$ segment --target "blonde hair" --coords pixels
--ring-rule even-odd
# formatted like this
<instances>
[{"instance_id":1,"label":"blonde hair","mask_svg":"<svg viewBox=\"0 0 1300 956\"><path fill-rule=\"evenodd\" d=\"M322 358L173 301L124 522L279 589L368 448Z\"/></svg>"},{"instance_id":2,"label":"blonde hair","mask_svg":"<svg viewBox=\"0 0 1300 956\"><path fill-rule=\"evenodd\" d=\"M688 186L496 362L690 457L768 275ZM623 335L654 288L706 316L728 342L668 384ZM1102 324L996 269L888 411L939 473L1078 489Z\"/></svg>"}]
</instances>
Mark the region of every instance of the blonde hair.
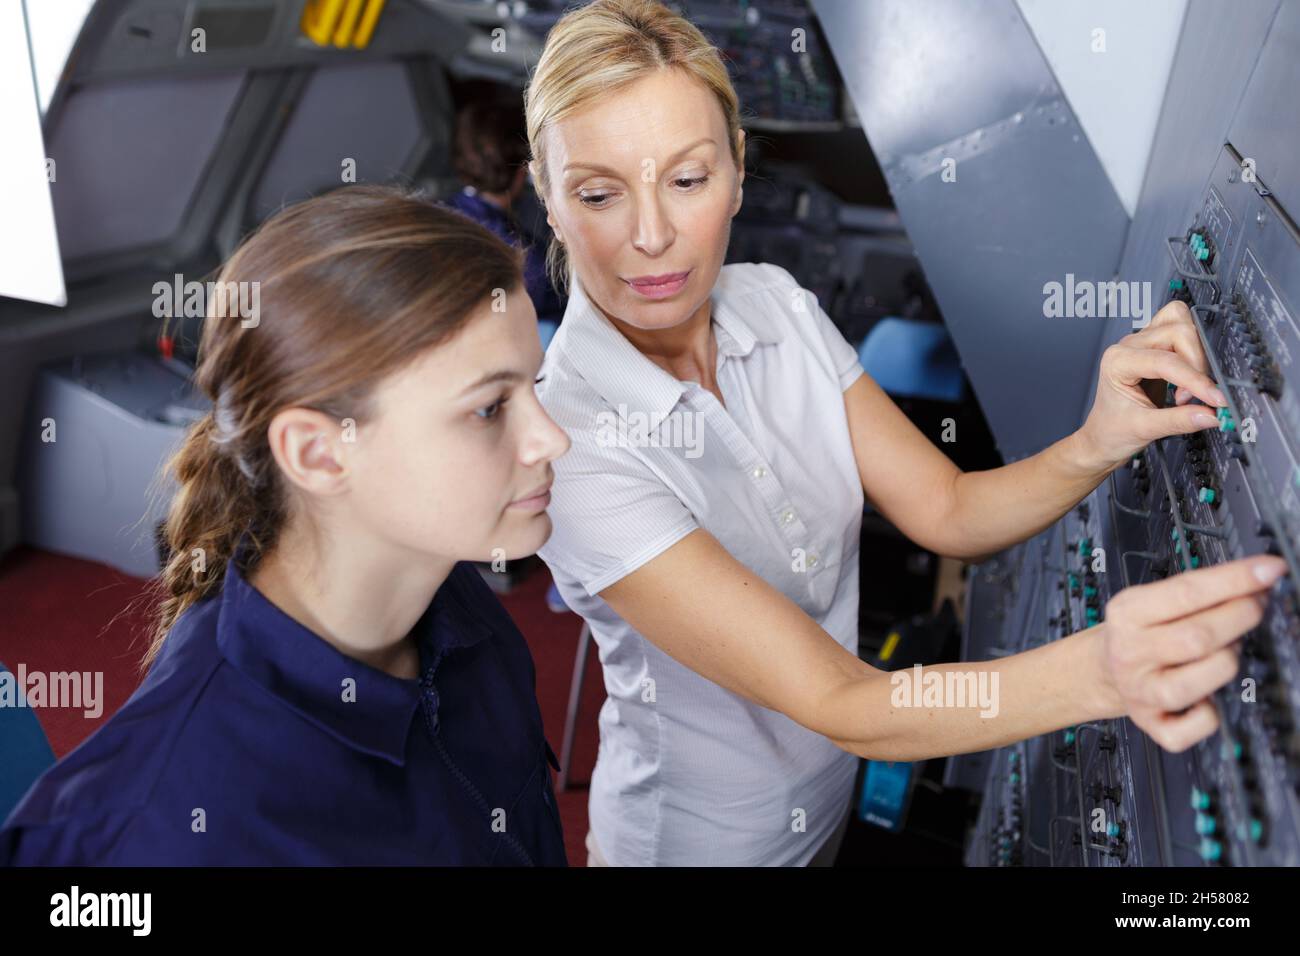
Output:
<instances>
[{"instance_id":1,"label":"blonde hair","mask_svg":"<svg viewBox=\"0 0 1300 956\"><path fill-rule=\"evenodd\" d=\"M656 0L598 0L563 14L550 31L535 70L524 92L526 127L539 197L544 204L550 188L543 137L547 127L598 99L659 69L681 69L704 84L716 97L723 112L732 157L738 168L744 160L739 145L740 105L721 54L693 24ZM548 274L556 288L562 291L568 288L569 268L563 245L553 236L545 257Z\"/></svg>"}]
</instances>

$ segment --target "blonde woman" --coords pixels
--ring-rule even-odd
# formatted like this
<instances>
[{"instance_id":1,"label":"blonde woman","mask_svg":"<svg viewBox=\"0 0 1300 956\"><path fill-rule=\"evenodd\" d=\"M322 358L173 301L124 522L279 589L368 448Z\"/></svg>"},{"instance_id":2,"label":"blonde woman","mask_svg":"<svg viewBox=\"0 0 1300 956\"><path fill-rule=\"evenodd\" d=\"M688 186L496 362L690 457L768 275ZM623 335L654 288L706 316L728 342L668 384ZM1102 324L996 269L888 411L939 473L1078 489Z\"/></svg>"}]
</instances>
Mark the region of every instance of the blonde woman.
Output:
<instances>
[{"instance_id":1,"label":"blonde woman","mask_svg":"<svg viewBox=\"0 0 1300 956\"><path fill-rule=\"evenodd\" d=\"M993 662L935 667L997 673L1000 694L995 718L972 708L893 708L889 679L856 657L860 520L865 495L912 540L941 554L975 560L1043 531L1149 440L1218 424L1212 411L1189 400L1226 404L1210 378L1186 309L1176 304L1104 354L1095 403L1083 427L1031 458L989 471L962 474L915 428L870 378L817 302L778 266L724 263L731 219L742 205L744 142L736 96L719 55L693 25L654 1L597 0L556 22L524 96L532 172L557 238L548 261L573 298L546 358L539 399L574 444L555 464L551 539L540 549L567 603L587 620L599 647L608 698L599 715L601 742L590 794L589 863L782 865L830 862L847 818L857 757L909 760L987 749L1084 721L1129 715L1167 749L1182 750L1216 729L1209 694L1236 673L1235 639L1262 619L1260 592L1282 572L1276 558L1237 562L1127 589L1108 605L1105 623L1034 650ZM1178 384L1178 408L1156 409L1139 386L1145 378Z\"/></svg>"}]
</instances>

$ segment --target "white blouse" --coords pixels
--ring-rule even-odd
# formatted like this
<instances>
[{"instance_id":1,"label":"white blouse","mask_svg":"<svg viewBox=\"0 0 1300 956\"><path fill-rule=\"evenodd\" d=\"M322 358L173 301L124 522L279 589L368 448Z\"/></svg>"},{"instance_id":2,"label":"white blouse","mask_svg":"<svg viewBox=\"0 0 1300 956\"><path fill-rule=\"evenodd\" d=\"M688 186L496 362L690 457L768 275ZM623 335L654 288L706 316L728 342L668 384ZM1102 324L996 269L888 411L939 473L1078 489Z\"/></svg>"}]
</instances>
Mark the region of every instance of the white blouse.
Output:
<instances>
[{"instance_id":1,"label":"white blouse","mask_svg":"<svg viewBox=\"0 0 1300 956\"><path fill-rule=\"evenodd\" d=\"M723 266L712 294L712 321L718 349L717 382L726 406L697 382L678 380L645 357L591 304L575 277L567 311L546 355L537 397L572 440L572 450L555 461L551 504L552 536L539 551L566 602L589 623L603 666L607 698L599 714L600 746L589 798L590 824L597 843L610 865L805 865L848 811L858 758L786 717L734 694L676 662L616 615L597 593L654 558L699 526L707 530L737 559L797 604L848 651L858 653L859 543L864 497L846 418L842 393L864 372L855 352L808 291L776 264L737 263Z\"/></svg>"}]
</instances>

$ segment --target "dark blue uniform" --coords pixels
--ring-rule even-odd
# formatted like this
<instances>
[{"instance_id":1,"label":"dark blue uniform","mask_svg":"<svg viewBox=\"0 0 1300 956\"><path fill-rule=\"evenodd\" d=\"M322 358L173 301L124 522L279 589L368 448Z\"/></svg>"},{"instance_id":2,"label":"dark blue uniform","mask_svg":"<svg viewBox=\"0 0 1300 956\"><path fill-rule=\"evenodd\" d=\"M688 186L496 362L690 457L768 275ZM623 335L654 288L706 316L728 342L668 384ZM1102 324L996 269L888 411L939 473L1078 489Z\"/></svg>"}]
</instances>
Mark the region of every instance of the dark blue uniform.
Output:
<instances>
[{"instance_id":1,"label":"dark blue uniform","mask_svg":"<svg viewBox=\"0 0 1300 956\"><path fill-rule=\"evenodd\" d=\"M563 320L564 302L551 284L545 267L545 250L534 237L521 232L519 224L501 208L490 203L465 187L445 203L493 232L507 243L526 247L526 259L524 269L525 288L534 306L539 321L550 321L558 324Z\"/></svg>"},{"instance_id":2,"label":"dark blue uniform","mask_svg":"<svg viewBox=\"0 0 1300 956\"><path fill-rule=\"evenodd\" d=\"M421 680L400 679L346 656L276 607L246 581L231 562L220 594L192 606L178 619L145 682L107 723L35 782L0 831L0 864L75 865L332 865L567 865L549 767L557 763L542 733L531 653L507 613L470 563L457 564L412 632L420 647Z\"/></svg>"}]
</instances>

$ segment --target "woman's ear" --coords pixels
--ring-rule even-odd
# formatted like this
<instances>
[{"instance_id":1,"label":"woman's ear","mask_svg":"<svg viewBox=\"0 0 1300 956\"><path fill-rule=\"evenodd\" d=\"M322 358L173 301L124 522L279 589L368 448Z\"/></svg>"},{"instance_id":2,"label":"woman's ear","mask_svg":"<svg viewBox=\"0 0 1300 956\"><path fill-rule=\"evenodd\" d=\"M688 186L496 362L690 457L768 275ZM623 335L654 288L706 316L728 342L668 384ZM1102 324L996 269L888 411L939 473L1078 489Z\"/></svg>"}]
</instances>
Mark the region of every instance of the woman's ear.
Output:
<instances>
[{"instance_id":1,"label":"woman's ear","mask_svg":"<svg viewBox=\"0 0 1300 956\"><path fill-rule=\"evenodd\" d=\"M534 160L528 160L527 167L528 176L531 181L535 195L544 207L547 205L547 198L544 194L541 181L538 175L536 161Z\"/></svg>"},{"instance_id":2,"label":"woman's ear","mask_svg":"<svg viewBox=\"0 0 1300 956\"><path fill-rule=\"evenodd\" d=\"M546 213L546 222L558 241L564 242L560 236L552 215L548 198L545 194L537 174L536 160L530 160L527 165L528 171L534 186L534 192Z\"/></svg>"},{"instance_id":3,"label":"woman's ear","mask_svg":"<svg viewBox=\"0 0 1300 956\"><path fill-rule=\"evenodd\" d=\"M733 216L738 213L743 203L743 181L745 177L744 157L745 153L745 130L741 129L737 131L738 145L738 164L737 169L738 175L736 187L736 195L731 214Z\"/></svg>"},{"instance_id":4,"label":"woman's ear","mask_svg":"<svg viewBox=\"0 0 1300 956\"><path fill-rule=\"evenodd\" d=\"M284 477L294 485L310 493L328 496L342 491L345 487L347 471L345 450L340 443L347 437L350 422L338 423L321 412L294 406L277 413L268 428L267 437L271 452ZM354 434L356 425L350 425Z\"/></svg>"}]
</instances>

